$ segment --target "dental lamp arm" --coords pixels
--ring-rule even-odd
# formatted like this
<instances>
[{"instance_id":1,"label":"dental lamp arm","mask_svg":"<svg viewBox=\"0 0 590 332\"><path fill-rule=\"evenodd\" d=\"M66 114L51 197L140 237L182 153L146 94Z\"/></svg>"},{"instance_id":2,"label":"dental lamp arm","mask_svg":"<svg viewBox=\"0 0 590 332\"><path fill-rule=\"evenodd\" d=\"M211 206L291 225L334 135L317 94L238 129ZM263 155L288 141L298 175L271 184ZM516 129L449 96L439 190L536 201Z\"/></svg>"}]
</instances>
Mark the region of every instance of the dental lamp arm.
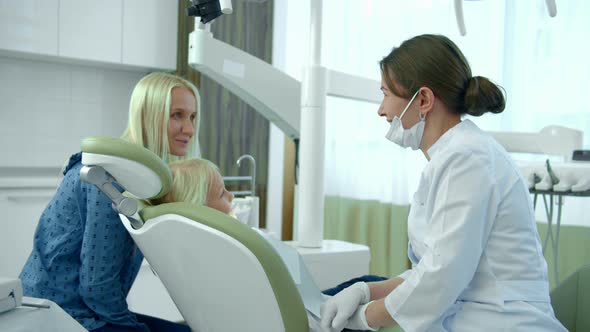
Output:
<instances>
[{"instance_id":1,"label":"dental lamp arm","mask_svg":"<svg viewBox=\"0 0 590 332\"><path fill-rule=\"evenodd\" d=\"M237 48L213 38L211 33L202 29L196 29L189 35L189 52L188 61L190 66L214 80L239 97L270 121L276 125L291 138L299 138L301 85L298 81L271 65Z\"/></svg>"},{"instance_id":2,"label":"dental lamp arm","mask_svg":"<svg viewBox=\"0 0 590 332\"><path fill-rule=\"evenodd\" d=\"M196 29L189 36L189 54L188 61L190 66L217 82L246 102L267 119L278 127L290 138L296 139L300 137L301 83L277 68L245 52L214 38L211 33L203 29ZM380 82L370 79L331 70L327 70L328 95L376 103L380 103L381 97L379 93Z\"/></svg>"},{"instance_id":3,"label":"dental lamp arm","mask_svg":"<svg viewBox=\"0 0 590 332\"><path fill-rule=\"evenodd\" d=\"M196 24L197 28L190 34L188 63L192 67L220 84L251 106L268 120L277 126L288 136L293 139L298 139L300 135L301 91L301 83L277 68L237 48L216 39L208 30L208 25ZM377 104L381 102L380 85L379 81L326 69L327 75L328 95L371 102ZM198 2L211 2L215 0L189 0L194 4ZM241 0L248 2L261 2L261 0ZM197 14L188 13L192 16ZM231 13L231 2L229 8Z\"/></svg>"}]
</instances>

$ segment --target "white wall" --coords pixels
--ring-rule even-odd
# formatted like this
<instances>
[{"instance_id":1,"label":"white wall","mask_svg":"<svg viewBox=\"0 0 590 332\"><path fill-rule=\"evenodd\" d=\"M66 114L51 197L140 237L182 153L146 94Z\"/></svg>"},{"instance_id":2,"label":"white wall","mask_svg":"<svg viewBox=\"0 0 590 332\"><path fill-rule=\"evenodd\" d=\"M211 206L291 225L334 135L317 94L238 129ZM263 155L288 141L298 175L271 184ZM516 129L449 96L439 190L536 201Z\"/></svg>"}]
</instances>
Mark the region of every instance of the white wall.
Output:
<instances>
[{"instance_id":1,"label":"white wall","mask_svg":"<svg viewBox=\"0 0 590 332\"><path fill-rule=\"evenodd\" d=\"M144 74L137 72L129 72L73 65L41 62L0 57L0 167L14 167L26 165L36 167L47 167L60 166L69 154L78 150L81 138L91 135L104 135L119 136L126 127L129 98L133 87Z\"/></svg>"},{"instance_id":2,"label":"white wall","mask_svg":"<svg viewBox=\"0 0 590 332\"><path fill-rule=\"evenodd\" d=\"M39 216L54 192L59 182L59 170L70 155L78 151L82 138L92 135L120 136L127 123L127 114L130 95L135 84L145 73L124 71L77 65L64 64L0 57L0 213L0 234L2 238L0 242L0 276L17 276L32 247L33 234Z\"/></svg>"}]
</instances>

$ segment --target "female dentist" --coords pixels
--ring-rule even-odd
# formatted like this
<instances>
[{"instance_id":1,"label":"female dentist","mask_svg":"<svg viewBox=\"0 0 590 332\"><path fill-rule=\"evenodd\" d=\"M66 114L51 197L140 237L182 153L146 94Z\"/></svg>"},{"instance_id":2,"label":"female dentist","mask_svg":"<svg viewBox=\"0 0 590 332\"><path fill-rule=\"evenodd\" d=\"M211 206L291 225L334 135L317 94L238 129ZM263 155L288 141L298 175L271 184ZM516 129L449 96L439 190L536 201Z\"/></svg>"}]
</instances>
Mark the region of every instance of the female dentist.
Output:
<instances>
[{"instance_id":1,"label":"female dentist","mask_svg":"<svg viewBox=\"0 0 590 332\"><path fill-rule=\"evenodd\" d=\"M413 199L408 220L408 255L412 265L411 269L392 279L371 283L359 282L342 291L322 305L322 326L328 331L340 331L344 328L356 330L375 330L379 327L398 324L406 331L566 331L555 317L550 303L546 263L543 256L528 189L517 168L507 153L498 143L469 120L461 120L462 115L480 116L488 112L499 113L504 110L505 100L500 88L484 77L473 76L465 56L452 41L441 35L421 35L405 41L381 61L383 101L377 113L391 123L387 138L398 145L422 150L428 161Z\"/></svg>"},{"instance_id":2,"label":"female dentist","mask_svg":"<svg viewBox=\"0 0 590 332\"><path fill-rule=\"evenodd\" d=\"M55 302L88 330L98 332L144 332L151 331L190 332L190 327L150 317L136 314L129 311L126 298L133 282L138 273L143 257L112 208L110 199L94 186L80 179L81 152L71 156L64 170L64 178L56 193L41 215L35 234L32 252L20 275L24 288L24 295L49 299ZM182 78L164 73L152 73L141 79L134 89L130 101L128 126L121 138L151 150L165 161L199 156L198 128L199 124L199 95L195 86Z\"/></svg>"}]
</instances>

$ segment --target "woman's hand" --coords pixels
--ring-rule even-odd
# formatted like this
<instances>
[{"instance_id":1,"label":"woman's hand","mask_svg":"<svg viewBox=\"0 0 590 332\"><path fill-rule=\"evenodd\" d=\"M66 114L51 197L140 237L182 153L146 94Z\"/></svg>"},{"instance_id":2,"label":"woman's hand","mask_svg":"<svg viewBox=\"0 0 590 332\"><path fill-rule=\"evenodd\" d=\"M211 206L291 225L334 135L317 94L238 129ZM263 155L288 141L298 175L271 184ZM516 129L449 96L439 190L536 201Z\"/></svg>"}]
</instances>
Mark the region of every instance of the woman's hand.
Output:
<instances>
[{"instance_id":1,"label":"woman's hand","mask_svg":"<svg viewBox=\"0 0 590 332\"><path fill-rule=\"evenodd\" d=\"M368 303L370 300L370 290L368 286L365 282L358 282L343 290L327 301L321 306L321 326L328 331L341 331L346 325L349 320L361 305ZM366 306L362 306L365 310Z\"/></svg>"},{"instance_id":2,"label":"woman's hand","mask_svg":"<svg viewBox=\"0 0 590 332\"><path fill-rule=\"evenodd\" d=\"M352 330L373 331L378 330L369 326L366 315L367 308L374 302L370 302L363 305L358 308L347 322L345 328Z\"/></svg>"}]
</instances>

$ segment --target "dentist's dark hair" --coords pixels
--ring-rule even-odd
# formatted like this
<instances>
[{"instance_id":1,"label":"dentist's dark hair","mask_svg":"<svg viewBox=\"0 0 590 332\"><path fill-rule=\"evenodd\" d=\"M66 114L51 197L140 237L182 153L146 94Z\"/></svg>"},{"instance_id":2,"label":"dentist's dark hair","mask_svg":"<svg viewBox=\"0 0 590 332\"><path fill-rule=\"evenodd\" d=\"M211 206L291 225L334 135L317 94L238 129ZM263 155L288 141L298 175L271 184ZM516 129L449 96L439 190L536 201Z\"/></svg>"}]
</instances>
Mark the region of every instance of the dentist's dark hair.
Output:
<instances>
[{"instance_id":1,"label":"dentist's dark hair","mask_svg":"<svg viewBox=\"0 0 590 332\"><path fill-rule=\"evenodd\" d=\"M409 98L421 87L427 87L431 89L436 97L442 101L449 109L460 115L467 114L474 116L480 116L488 112L501 113L505 108L504 89L482 76L472 76L471 70L467 60L455 43L445 36L425 34L404 41L399 47L395 48L379 62L383 77L388 89L400 97Z\"/></svg>"}]
</instances>

